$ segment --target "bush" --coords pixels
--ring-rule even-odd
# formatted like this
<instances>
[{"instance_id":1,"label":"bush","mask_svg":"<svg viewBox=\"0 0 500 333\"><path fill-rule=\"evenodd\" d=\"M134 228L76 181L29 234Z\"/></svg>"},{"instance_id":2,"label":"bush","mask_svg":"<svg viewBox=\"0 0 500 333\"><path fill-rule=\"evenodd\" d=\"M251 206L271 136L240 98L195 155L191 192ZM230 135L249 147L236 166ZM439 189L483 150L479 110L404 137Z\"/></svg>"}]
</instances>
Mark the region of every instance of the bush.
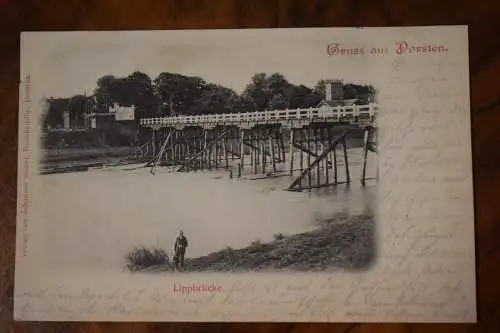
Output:
<instances>
[{"instance_id":1,"label":"bush","mask_svg":"<svg viewBox=\"0 0 500 333\"><path fill-rule=\"evenodd\" d=\"M251 242L251 246L257 246L262 244L261 240L259 239L257 239Z\"/></svg>"},{"instance_id":2,"label":"bush","mask_svg":"<svg viewBox=\"0 0 500 333\"><path fill-rule=\"evenodd\" d=\"M283 240L285 238L284 234L280 233L276 234L274 236L275 241L276 240Z\"/></svg>"},{"instance_id":3,"label":"bush","mask_svg":"<svg viewBox=\"0 0 500 333\"><path fill-rule=\"evenodd\" d=\"M168 264L169 260L168 255L164 250L159 248L149 249L143 247L141 248L135 248L127 254L127 268L132 271L140 270L148 267Z\"/></svg>"}]
</instances>

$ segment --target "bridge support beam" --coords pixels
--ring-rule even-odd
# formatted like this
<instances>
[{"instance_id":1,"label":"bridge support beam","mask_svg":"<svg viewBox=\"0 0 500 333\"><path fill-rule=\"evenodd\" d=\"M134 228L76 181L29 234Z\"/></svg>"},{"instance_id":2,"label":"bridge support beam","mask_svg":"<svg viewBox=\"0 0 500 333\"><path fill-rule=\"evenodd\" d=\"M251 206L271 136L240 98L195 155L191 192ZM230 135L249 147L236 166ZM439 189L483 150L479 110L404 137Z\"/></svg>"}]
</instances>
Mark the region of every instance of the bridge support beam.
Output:
<instances>
[{"instance_id":1,"label":"bridge support beam","mask_svg":"<svg viewBox=\"0 0 500 333\"><path fill-rule=\"evenodd\" d=\"M288 188L288 190L296 191L300 191L304 189L309 189L329 186L333 185L328 183L312 185L311 179L312 173L313 168L317 166L320 162L324 160L327 155L334 149L339 142L345 140L345 137L349 131L345 130L342 134L337 137L337 138L330 142L329 147L320 154L312 163L307 163L309 164L307 168L301 172L301 174L292 182ZM308 177L308 186L304 187L301 183L306 176ZM308 155L309 160L311 155ZM317 176L319 177L319 173Z\"/></svg>"},{"instance_id":2,"label":"bridge support beam","mask_svg":"<svg viewBox=\"0 0 500 333\"><path fill-rule=\"evenodd\" d=\"M240 151L240 163L241 169L239 174L241 175L241 170L242 172L244 168L245 158L245 152L244 148L245 148L244 144L245 136L245 129L240 129L239 137Z\"/></svg>"},{"instance_id":3,"label":"bridge support beam","mask_svg":"<svg viewBox=\"0 0 500 333\"><path fill-rule=\"evenodd\" d=\"M155 156L156 156L156 131L158 130L154 129L152 131L152 137L151 141L152 145L152 155Z\"/></svg>"},{"instance_id":4,"label":"bridge support beam","mask_svg":"<svg viewBox=\"0 0 500 333\"><path fill-rule=\"evenodd\" d=\"M158 154L152 162L152 166L150 172L154 175L157 167L165 153L167 145L170 143L171 138L172 134L172 130L170 130Z\"/></svg>"},{"instance_id":5,"label":"bridge support beam","mask_svg":"<svg viewBox=\"0 0 500 333\"><path fill-rule=\"evenodd\" d=\"M216 148L225 138L227 134L227 130L223 130L215 135L215 132L210 142L208 142L208 132L206 129L204 135L205 138L204 149L194 154L185 161L184 160L182 164L177 170L178 172L185 171L189 170L190 166L199 158L205 156L207 160L206 160L209 170L212 166L211 162L219 164L218 163L217 149Z\"/></svg>"},{"instance_id":6,"label":"bridge support beam","mask_svg":"<svg viewBox=\"0 0 500 333\"><path fill-rule=\"evenodd\" d=\"M376 145L373 141L374 127L322 122L295 121L284 124L282 123L258 124L253 127L246 123L239 126L222 124L207 124L203 126L180 125L176 127L158 128L146 134L149 144L142 146L142 154L155 152L148 165L153 175L159 165L179 165L177 171L225 169L231 172L232 178L261 174L262 178L291 175L297 177L287 189L292 190L301 190L319 188L351 182L350 160L348 153L351 148L347 146L346 134L353 132L353 140L362 140L363 155L360 185L366 186L369 151L376 151ZM344 155L337 157L337 152Z\"/></svg>"},{"instance_id":7,"label":"bridge support beam","mask_svg":"<svg viewBox=\"0 0 500 333\"><path fill-rule=\"evenodd\" d=\"M366 185L366 180L369 180L366 176L366 172L368 153L370 151L377 154L376 146L376 142L374 142L375 130L372 126L366 126L363 130L363 162L361 178L361 184L364 188ZM378 179L378 165L377 168L377 174L375 179Z\"/></svg>"},{"instance_id":8,"label":"bridge support beam","mask_svg":"<svg viewBox=\"0 0 500 333\"><path fill-rule=\"evenodd\" d=\"M289 144L289 150L290 168L290 175L293 175L294 169L294 145L295 135L294 137L295 129L293 128L290 129Z\"/></svg>"},{"instance_id":9,"label":"bridge support beam","mask_svg":"<svg viewBox=\"0 0 500 333\"><path fill-rule=\"evenodd\" d=\"M333 146L332 154L333 154L334 175L334 184L337 185L338 183L338 171L337 156L336 152L337 148L337 143L334 143Z\"/></svg>"},{"instance_id":10,"label":"bridge support beam","mask_svg":"<svg viewBox=\"0 0 500 333\"><path fill-rule=\"evenodd\" d=\"M342 141L342 145L344 156L344 167L346 175L346 182L349 183L350 183L350 177L349 166L349 162L346 143L345 136L343 136Z\"/></svg>"}]
</instances>

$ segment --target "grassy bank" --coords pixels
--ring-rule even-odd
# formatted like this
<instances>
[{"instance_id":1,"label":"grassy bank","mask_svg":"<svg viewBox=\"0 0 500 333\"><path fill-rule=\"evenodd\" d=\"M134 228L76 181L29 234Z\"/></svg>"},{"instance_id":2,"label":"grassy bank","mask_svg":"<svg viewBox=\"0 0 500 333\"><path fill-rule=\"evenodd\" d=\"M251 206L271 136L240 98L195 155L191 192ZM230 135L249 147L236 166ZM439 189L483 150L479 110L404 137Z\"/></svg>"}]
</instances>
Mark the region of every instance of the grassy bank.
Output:
<instances>
[{"instance_id":1,"label":"grassy bank","mask_svg":"<svg viewBox=\"0 0 500 333\"><path fill-rule=\"evenodd\" d=\"M370 265L375 255L374 226L376 225L372 216L352 216L338 215L326 221L320 221L318 228L309 232L289 236L283 235L275 235L275 240L267 243L262 243L257 240L253 241L249 246L239 249L228 248L203 256L186 260L184 271L195 272L232 272L274 270L311 271L321 271L333 268L356 269L363 269ZM147 255L149 265L145 265L140 259L136 263L128 262L129 270L172 271L171 264L166 263L158 265L153 264L166 258L153 260Z\"/></svg>"}]
</instances>

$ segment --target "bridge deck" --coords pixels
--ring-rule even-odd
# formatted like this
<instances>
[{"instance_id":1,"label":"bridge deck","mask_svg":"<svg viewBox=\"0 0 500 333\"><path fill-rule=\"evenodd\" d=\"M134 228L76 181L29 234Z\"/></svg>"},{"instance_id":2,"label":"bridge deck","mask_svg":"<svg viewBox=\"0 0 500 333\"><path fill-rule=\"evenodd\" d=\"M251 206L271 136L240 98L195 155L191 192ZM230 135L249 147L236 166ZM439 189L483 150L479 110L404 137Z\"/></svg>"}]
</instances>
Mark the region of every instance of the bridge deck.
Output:
<instances>
[{"instance_id":1,"label":"bridge deck","mask_svg":"<svg viewBox=\"0 0 500 333\"><path fill-rule=\"evenodd\" d=\"M189 115L173 117L144 118L139 121L142 126L159 128L164 127L220 125L239 125L246 123L251 125L284 123L296 121L308 123L309 122L328 122L332 123L351 122L373 122L378 111L378 105L373 104L361 105L327 107L300 109L274 110L266 111L237 113L215 114Z\"/></svg>"}]
</instances>

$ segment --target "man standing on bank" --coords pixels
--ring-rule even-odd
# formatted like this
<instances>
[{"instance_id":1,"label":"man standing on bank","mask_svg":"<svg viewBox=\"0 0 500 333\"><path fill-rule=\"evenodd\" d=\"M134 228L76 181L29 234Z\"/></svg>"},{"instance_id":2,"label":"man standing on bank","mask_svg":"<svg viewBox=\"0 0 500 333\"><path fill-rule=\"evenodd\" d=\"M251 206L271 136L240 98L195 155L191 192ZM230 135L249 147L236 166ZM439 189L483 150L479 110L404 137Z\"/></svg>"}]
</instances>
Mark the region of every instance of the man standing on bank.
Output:
<instances>
[{"instance_id":1,"label":"man standing on bank","mask_svg":"<svg viewBox=\"0 0 500 333\"><path fill-rule=\"evenodd\" d=\"M183 268L184 264L184 259L186 248L188 247L188 243L187 238L183 235L183 231L181 230L178 237L176 238L174 248L175 254L174 259L176 271L179 267Z\"/></svg>"}]
</instances>

